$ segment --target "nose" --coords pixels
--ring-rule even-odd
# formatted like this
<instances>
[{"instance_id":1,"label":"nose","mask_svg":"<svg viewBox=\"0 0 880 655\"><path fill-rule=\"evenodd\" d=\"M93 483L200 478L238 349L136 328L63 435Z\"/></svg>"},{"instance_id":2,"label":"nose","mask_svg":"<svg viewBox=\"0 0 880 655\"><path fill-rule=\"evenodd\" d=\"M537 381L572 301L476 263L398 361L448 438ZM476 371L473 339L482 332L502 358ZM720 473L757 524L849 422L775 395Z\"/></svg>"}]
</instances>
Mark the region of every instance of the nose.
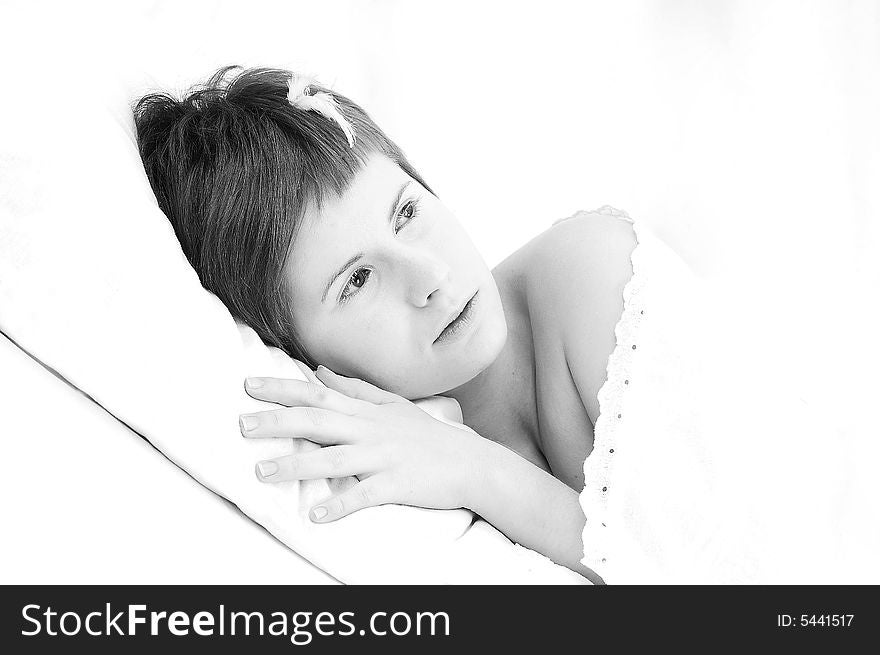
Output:
<instances>
[{"instance_id":1,"label":"nose","mask_svg":"<svg viewBox=\"0 0 880 655\"><path fill-rule=\"evenodd\" d=\"M443 287L445 282L449 279L450 269L446 262L432 253L421 249L406 249L401 256L402 276L408 301L417 307L424 307Z\"/></svg>"}]
</instances>

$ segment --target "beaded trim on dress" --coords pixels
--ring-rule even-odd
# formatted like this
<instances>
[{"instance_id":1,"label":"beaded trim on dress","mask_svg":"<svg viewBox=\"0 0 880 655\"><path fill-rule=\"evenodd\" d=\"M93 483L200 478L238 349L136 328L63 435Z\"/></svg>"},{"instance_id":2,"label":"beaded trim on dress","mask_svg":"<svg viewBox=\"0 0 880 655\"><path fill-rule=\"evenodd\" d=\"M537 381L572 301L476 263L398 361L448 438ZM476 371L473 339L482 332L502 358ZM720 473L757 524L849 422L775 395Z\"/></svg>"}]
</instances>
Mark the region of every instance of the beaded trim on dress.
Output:
<instances>
[{"instance_id":1,"label":"beaded trim on dress","mask_svg":"<svg viewBox=\"0 0 880 655\"><path fill-rule=\"evenodd\" d=\"M617 217L632 224L637 243L630 256L633 274L623 289L624 310L615 327L615 346L606 365L606 379L598 393L600 411L594 429L593 449L584 464L585 487L580 496L580 503L587 519L583 533L584 555L582 562L601 576L603 566L611 555L610 551L608 499L613 490L613 466L615 453L618 449L618 435L622 422L626 420L625 409L626 390L632 379L633 361L638 354L638 336L641 324L646 314L642 292L645 282L640 250L643 240L640 236L641 227L624 211L605 205L591 212L578 212L570 218L585 214L601 214Z\"/></svg>"}]
</instances>

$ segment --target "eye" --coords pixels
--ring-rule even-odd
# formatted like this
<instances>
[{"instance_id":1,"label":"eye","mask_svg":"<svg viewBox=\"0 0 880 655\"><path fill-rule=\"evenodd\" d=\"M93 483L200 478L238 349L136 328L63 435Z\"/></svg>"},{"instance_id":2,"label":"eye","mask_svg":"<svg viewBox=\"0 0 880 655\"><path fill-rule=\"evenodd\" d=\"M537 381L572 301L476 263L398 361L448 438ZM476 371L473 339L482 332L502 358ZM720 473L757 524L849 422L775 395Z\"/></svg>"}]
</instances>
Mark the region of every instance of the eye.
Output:
<instances>
[{"instance_id":1,"label":"eye","mask_svg":"<svg viewBox=\"0 0 880 655\"><path fill-rule=\"evenodd\" d=\"M340 297L340 303L345 304L351 297L355 296L366 283L371 273L371 270L366 268L358 268L349 279Z\"/></svg>"},{"instance_id":2,"label":"eye","mask_svg":"<svg viewBox=\"0 0 880 655\"><path fill-rule=\"evenodd\" d=\"M365 268L359 268L351 276L341 294L339 300L340 304L343 304L356 295L366 283L372 273L371 269ZM412 199L403 204L397 214L398 219L395 223L395 232L399 231L419 215L420 211L418 200ZM402 224L400 219L403 219Z\"/></svg>"},{"instance_id":3,"label":"eye","mask_svg":"<svg viewBox=\"0 0 880 655\"><path fill-rule=\"evenodd\" d=\"M398 218L402 218L406 221L402 225L398 220L395 224L395 230L399 231L419 215L420 208L418 200L413 199L403 204L397 214Z\"/></svg>"}]
</instances>

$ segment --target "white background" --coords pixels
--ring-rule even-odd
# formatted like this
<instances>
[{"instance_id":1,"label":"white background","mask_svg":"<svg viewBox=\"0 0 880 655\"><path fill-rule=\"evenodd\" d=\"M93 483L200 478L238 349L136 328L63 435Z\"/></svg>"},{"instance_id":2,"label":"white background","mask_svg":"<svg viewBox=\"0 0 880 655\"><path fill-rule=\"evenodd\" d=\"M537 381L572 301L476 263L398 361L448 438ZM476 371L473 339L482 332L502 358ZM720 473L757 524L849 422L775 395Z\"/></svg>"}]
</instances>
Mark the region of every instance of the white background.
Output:
<instances>
[{"instance_id":1,"label":"white background","mask_svg":"<svg viewBox=\"0 0 880 655\"><path fill-rule=\"evenodd\" d=\"M107 76L116 76L130 93L151 86L182 91L224 64L278 66L311 73L361 104L403 149L469 229L491 265L560 217L608 203L654 225L702 270L736 266L739 246L773 238L786 238L793 247L848 247L876 237L880 189L880 134L875 121L880 105L880 5L872 1L704 2L689 0L602 2L257 1L248 2L16 3L6 8L4 58L17 67L16 43L37 44L59 73L82 79L83 97L64 100L81 103L113 86ZM85 51L101 68L72 67ZM758 253L779 257L774 244Z\"/></svg>"},{"instance_id":2,"label":"white background","mask_svg":"<svg viewBox=\"0 0 880 655\"><path fill-rule=\"evenodd\" d=\"M880 2L711 2L665 0L661 2L143 2L132 8L119 3L1 3L0 53L6 66L28 66L35 54L60 75L81 79L82 96L54 98L49 77L44 99L21 98L0 83L3 102L54 101L64 121L64 103L118 97L121 116L132 93L157 88L182 90L224 64L276 66L311 73L361 104L397 143L469 230L491 266L564 215L610 203L651 226L701 273L737 280L745 294L753 294L770 339L780 339L780 359L801 373L805 390L846 408L875 403L867 361L878 352L870 322L875 318L880 201ZM163 547L159 565L144 564L143 575L166 575L165 581L215 581L226 556L215 535L156 503L145 473L127 474L126 461L152 456L164 484L179 485L179 493L205 494L205 511L229 511L145 446L105 443L101 462L68 441L67 426L110 419L71 417L82 409L43 406L20 377L2 374L16 356L4 351L0 364L4 453L0 493L14 536L26 525L32 537L4 545L3 579L63 581L94 568L100 581L113 580L112 566L129 567L132 559ZM118 559L90 550L82 534L95 533L102 521L118 521ZM85 489L98 513L84 518L79 505L67 508L58 488ZM52 551L65 546L80 549L84 569L75 573L53 562ZM254 531L253 549L281 547ZM272 581L272 570L255 571L253 582Z\"/></svg>"}]
</instances>

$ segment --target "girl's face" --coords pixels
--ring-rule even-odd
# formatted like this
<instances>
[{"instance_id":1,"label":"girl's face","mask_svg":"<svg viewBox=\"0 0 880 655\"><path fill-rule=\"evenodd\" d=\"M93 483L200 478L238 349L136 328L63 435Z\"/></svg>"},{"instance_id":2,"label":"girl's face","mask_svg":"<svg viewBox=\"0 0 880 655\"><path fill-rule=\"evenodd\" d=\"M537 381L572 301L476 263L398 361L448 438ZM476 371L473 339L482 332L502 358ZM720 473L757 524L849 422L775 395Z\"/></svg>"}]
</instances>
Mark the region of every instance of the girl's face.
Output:
<instances>
[{"instance_id":1,"label":"girl's face","mask_svg":"<svg viewBox=\"0 0 880 655\"><path fill-rule=\"evenodd\" d=\"M387 157L374 154L356 176L346 193L338 199L328 198L321 213L313 206L305 212L303 227L292 245L285 273L293 304L294 324L307 351L314 360L343 375L361 378L410 399L443 393L469 381L493 362L506 342L507 327L499 294L494 278L461 225L441 202ZM467 317L439 336L473 296Z\"/></svg>"}]
</instances>

